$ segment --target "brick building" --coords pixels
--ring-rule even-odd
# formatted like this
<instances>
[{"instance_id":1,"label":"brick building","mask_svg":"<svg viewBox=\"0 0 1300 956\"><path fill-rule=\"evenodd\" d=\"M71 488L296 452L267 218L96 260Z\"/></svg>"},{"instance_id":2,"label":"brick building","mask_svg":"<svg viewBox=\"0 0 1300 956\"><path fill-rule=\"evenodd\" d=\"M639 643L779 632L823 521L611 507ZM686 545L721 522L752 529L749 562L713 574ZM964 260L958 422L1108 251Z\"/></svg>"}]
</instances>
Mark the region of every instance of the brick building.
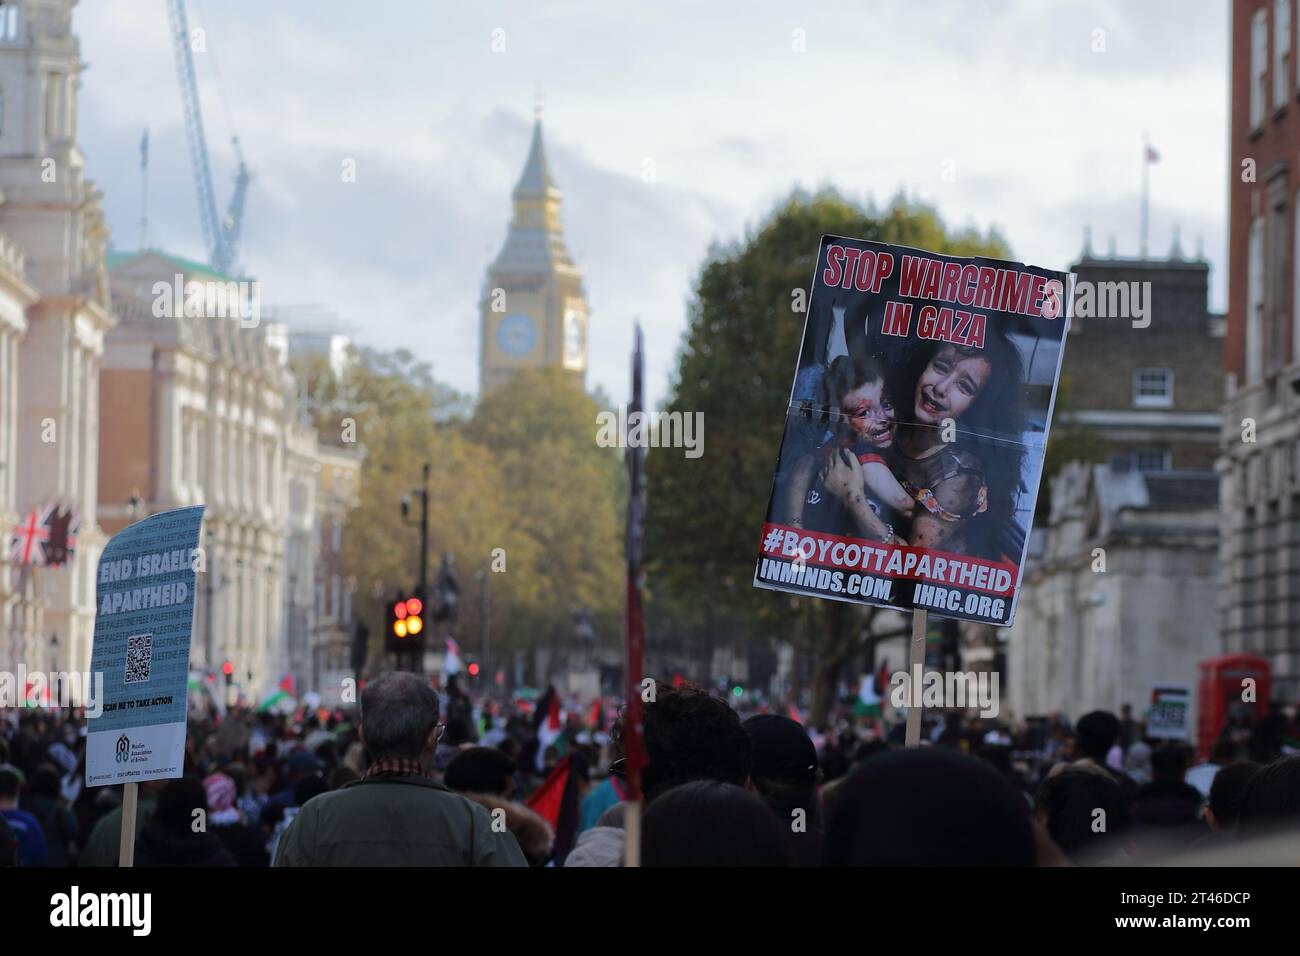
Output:
<instances>
[{"instance_id":1,"label":"brick building","mask_svg":"<svg viewBox=\"0 0 1300 956\"><path fill-rule=\"evenodd\" d=\"M1300 174L1300 78L1294 65L1300 23L1294 0L1240 0L1233 5L1231 49L1228 321L1224 353L1226 389L1219 468L1223 478L1220 628L1225 651L1259 653L1272 661L1275 700L1293 704L1300 696L1300 388L1298 281Z\"/></svg>"},{"instance_id":2,"label":"brick building","mask_svg":"<svg viewBox=\"0 0 1300 956\"><path fill-rule=\"evenodd\" d=\"M1208 311L1208 262L1183 259L1176 244L1168 259L1098 258L1088 248L1072 267L1078 278L1078 291L1062 368L1065 391L1056 421L1084 427L1103 445L1104 461L1118 471L1212 470L1219 437L1222 384L1223 318Z\"/></svg>"}]
</instances>

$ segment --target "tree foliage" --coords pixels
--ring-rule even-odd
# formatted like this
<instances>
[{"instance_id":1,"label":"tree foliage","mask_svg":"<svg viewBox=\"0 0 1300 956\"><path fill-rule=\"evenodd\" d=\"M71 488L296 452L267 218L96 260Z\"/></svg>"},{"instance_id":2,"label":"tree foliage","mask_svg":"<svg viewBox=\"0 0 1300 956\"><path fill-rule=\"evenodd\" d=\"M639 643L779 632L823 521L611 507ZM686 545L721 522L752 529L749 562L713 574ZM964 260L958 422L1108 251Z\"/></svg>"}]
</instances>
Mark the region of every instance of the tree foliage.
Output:
<instances>
[{"instance_id":1,"label":"tree foliage","mask_svg":"<svg viewBox=\"0 0 1300 956\"><path fill-rule=\"evenodd\" d=\"M555 371L523 372L479 403L471 418L457 416L466 399L433 380L430 368L405 351L386 353L362 350L339 380L322 358L295 359L295 370L307 384L308 408L323 440L333 440L350 418L365 452L357 503L345 526L343 560L354 587L354 613L371 627L371 662L382 661L384 604L394 591L414 589L419 577L419 494L424 463L429 462L429 583L436 577L442 554L450 554L461 586L460 616L454 632L466 654L478 653L483 575L490 575L489 631L494 665L503 668L507 652L549 641L556 645L572 636L576 611L591 611L598 636L613 639L621 598L620 472L617 452L595 446L596 405L572 376ZM409 498L408 518L402 518L401 500Z\"/></svg>"}]
</instances>

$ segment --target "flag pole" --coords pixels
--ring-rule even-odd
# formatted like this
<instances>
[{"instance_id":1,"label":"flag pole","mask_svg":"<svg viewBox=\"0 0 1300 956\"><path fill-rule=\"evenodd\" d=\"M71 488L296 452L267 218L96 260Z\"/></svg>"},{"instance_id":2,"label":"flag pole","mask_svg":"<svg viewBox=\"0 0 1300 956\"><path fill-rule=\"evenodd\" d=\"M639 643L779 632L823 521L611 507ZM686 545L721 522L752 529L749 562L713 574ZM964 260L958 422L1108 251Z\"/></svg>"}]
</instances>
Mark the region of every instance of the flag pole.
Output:
<instances>
[{"instance_id":1,"label":"flag pole","mask_svg":"<svg viewBox=\"0 0 1300 956\"><path fill-rule=\"evenodd\" d=\"M644 614L640 591L642 569L643 523L645 504L644 464L645 449L626 440L630 436L625 432L625 459L628 467L629 487L625 549L627 563L624 746L625 769L624 866L639 867L641 856L640 826L642 805L641 772L645 762L642 740L641 682L644 657ZM628 408L629 433L633 414L643 411L644 359L639 321L635 326L631 365L632 393Z\"/></svg>"},{"instance_id":2,"label":"flag pole","mask_svg":"<svg viewBox=\"0 0 1300 956\"><path fill-rule=\"evenodd\" d=\"M134 859L134 847L136 827L138 789L138 783L132 782L124 784L119 854L119 868L132 868Z\"/></svg>"},{"instance_id":3,"label":"flag pole","mask_svg":"<svg viewBox=\"0 0 1300 956\"><path fill-rule=\"evenodd\" d=\"M1144 260L1148 257L1148 222L1150 150L1148 134L1144 131L1143 138L1141 196L1140 219L1140 258Z\"/></svg>"},{"instance_id":4,"label":"flag pole","mask_svg":"<svg viewBox=\"0 0 1300 956\"><path fill-rule=\"evenodd\" d=\"M141 140L141 177L142 181L141 204L140 233L140 252L145 251L147 244L147 233L148 219L147 215L148 203L148 148L149 132L147 126Z\"/></svg>"},{"instance_id":5,"label":"flag pole","mask_svg":"<svg viewBox=\"0 0 1300 956\"><path fill-rule=\"evenodd\" d=\"M909 645L908 668L908 684L910 691L907 707L905 746L912 747L919 745L922 718L921 691L918 680L919 672L924 668L926 636L928 624L928 612L922 608L913 611L911 640Z\"/></svg>"}]
</instances>

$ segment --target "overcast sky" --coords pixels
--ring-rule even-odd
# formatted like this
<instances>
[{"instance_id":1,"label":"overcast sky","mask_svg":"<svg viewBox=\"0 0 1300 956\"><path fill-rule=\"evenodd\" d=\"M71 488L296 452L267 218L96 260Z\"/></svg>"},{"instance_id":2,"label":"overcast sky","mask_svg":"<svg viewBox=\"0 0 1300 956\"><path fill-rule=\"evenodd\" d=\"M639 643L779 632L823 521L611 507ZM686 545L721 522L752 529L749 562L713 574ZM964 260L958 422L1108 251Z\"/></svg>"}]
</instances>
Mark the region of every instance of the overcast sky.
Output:
<instances>
[{"instance_id":1,"label":"overcast sky","mask_svg":"<svg viewBox=\"0 0 1300 956\"><path fill-rule=\"evenodd\" d=\"M1018 259L1056 269L1075 261L1089 224L1099 253L1113 233L1120 255L1136 255L1143 130L1162 157L1151 174L1151 250L1164 256L1179 225L1185 254L1194 255L1199 237L1212 264L1211 307L1224 302L1228 37L1228 0L1145 0L1141 3L945 0L797 3L426 2L411 0L188 0L192 26L206 28L208 51L196 59L218 200L223 210L232 189L231 119L253 172L241 257L246 273L262 279L264 305L322 304L351 326L358 342L385 348L403 345L434 364L436 377L467 393L477 390L479 292L486 268L502 244L539 94L544 97L547 152L560 188L567 241L584 272L591 312L589 381L621 401L628 391L627 357L634 315L646 326L651 401L665 399L691 287L711 242L743 238L792 188L834 185L851 198L884 202L900 190L934 204L950 225L998 226ZM205 259L164 0L82 1L74 20L88 67L81 90L80 136L90 176L103 188L116 249L133 250L140 241L140 132L151 128L149 245ZM358 181L345 184L339 171L355 159Z\"/></svg>"}]
</instances>

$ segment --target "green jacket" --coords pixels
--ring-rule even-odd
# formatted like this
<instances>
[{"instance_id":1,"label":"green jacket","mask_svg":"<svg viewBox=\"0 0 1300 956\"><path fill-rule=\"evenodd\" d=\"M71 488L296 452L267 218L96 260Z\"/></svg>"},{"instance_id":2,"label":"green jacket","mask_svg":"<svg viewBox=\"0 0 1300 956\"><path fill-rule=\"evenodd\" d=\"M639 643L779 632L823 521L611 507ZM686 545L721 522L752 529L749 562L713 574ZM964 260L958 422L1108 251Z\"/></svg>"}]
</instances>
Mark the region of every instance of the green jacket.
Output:
<instances>
[{"instance_id":1,"label":"green jacket","mask_svg":"<svg viewBox=\"0 0 1300 956\"><path fill-rule=\"evenodd\" d=\"M110 811L95 823L85 846L78 860L78 865L85 867L117 867L120 851L121 826L123 813L122 807L118 806ZM137 845L140 833L156 806L156 796L151 793L138 795L135 828Z\"/></svg>"},{"instance_id":2,"label":"green jacket","mask_svg":"<svg viewBox=\"0 0 1300 956\"><path fill-rule=\"evenodd\" d=\"M274 866L528 866L516 840L508 831L495 832L489 811L425 777L379 777L355 782L338 790L317 795L301 807L279 841Z\"/></svg>"}]
</instances>

